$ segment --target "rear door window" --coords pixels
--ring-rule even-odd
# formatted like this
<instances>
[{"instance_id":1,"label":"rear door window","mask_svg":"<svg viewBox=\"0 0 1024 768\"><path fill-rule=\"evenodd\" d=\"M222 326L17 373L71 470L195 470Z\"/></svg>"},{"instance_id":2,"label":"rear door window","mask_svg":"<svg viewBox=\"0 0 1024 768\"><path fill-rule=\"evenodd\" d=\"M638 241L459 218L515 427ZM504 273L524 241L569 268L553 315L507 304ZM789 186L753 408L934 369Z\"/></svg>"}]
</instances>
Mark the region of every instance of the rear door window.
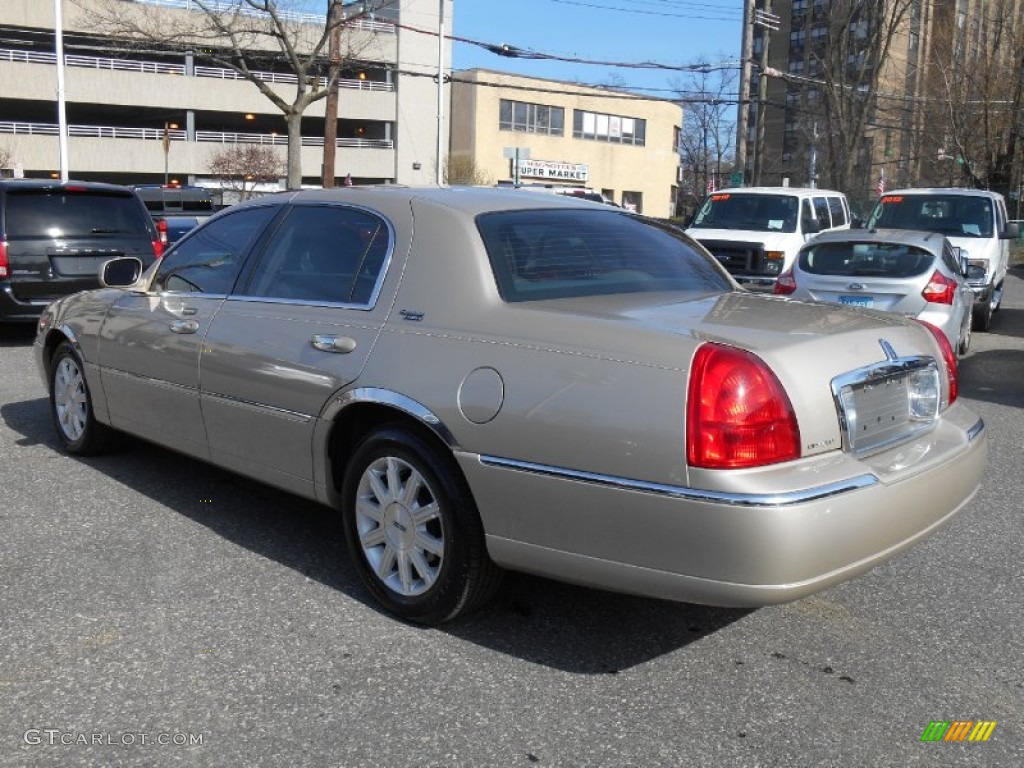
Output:
<instances>
[{"instance_id":1,"label":"rear door window","mask_svg":"<svg viewBox=\"0 0 1024 768\"><path fill-rule=\"evenodd\" d=\"M383 219L364 210L339 206L300 206L293 208L277 228L254 268L242 295L292 301L365 306L372 303L384 270L390 242L389 228Z\"/></svg>"},{"instance_id":2,"label":"rear door window","mask_svg":"<svg viewBox=\"0 0 1024 768\"><path fill-rule=\"evenodd\" d=\"M112 234L150 237L150 220L136 196L129 192L66 188L53 188L34 190L8 190L6 198L6 228L8 237L76 238Z\"/></svg>"},{"instance_id":3,"label":"rear door window","mask_svg":"<svg viewBox=\"0 0 1024 768\"><path fill-rule=\"evenodd\" d=\"M847 223L846 213L843 204L842 198L838 197L829 197L827 200L831 215L832 227L836 227L841 226Z\"/></svg>"},{"instance_id":4,"label":"rear door window","mask_svg":"<svg viewBox=\"0 0 1024 768\"><path fill-rule=\"evenodd\" d=\"M829 203L825 197L813 197L813 204L816 217L822 229L830 229L833 225L831 220Z\"/></svg>"}]
</instances>

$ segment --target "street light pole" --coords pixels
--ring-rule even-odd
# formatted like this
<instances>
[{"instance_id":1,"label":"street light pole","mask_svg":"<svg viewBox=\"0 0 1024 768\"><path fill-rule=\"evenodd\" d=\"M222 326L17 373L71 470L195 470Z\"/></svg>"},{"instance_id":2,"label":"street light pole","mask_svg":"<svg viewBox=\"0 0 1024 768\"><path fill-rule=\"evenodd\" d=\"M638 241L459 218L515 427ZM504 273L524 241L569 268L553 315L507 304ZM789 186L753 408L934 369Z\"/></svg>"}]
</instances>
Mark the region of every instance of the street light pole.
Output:
<instances>
[{"instance_id":1,"label":"street light pole","mask_svg":"<svg viewBox=\"0 0 1024 768\"><path fill-rule=\"evenodd\" d=\"M443 148L444 107L443 103L444 85L444 48L445 34L444 11L445 0L439 0L438 64L437 71L437 113L436 182L438 186L442 186L444 181L442 164Z\"/></svg>"},{"instance_id":2,"label":"street light pole","mask_svg":"<svg viewBox=\"0 0 1024 768\"><path fill-rule=\"evenodd\" d=\"M69 179L68 138L68 131L66 111L65 70L62 23L62 0L54 0L55 30L55 51L57 62L57 90L58 112L60 180L66 183Z\"/></svg>"}]
</instances>

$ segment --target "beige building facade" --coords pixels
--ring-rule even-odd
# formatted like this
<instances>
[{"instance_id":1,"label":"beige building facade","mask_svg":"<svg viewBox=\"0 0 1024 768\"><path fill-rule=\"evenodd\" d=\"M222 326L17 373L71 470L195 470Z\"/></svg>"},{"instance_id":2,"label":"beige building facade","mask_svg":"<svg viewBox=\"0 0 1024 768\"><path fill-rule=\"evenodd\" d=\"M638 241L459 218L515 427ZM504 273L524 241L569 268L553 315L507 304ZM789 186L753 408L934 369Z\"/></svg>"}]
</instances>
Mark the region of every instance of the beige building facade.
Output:
<instances>
[{"instance_id":1,"label":"beige building facade","mask_svg":"<svg viewBox=\"0 0 1024 768\"><path fill-rule=\"evenodd\" d=\"M481 69L454 72L451 89L451 132L449 154L449 174L454 178L456 169L470 172L474 183L532 186L573 187L603 193L606 198L644 214L663 218L673 215L679 170L678 137L682 116L680 105L620 92Z\"/></svg>"},{"instance_id":2,"label":"beige building facade","mask_svg":"<svg viewBox=\"0 0 1024 768\"><path fill-rule=\"evenodd\" d=\"M287 130L281 111L252 83L203 59L202 53L179 50L142 50L95 32L89 0L62 0L70 177L127 183L208 183L211 158L232 144L249 143L271 146L285 158ZM451 25L452 0L403 0L392 5L393 10L357 20L345 33L358 56L345 64L339 86L336 177L350 175L356 183L431 184L437 179L439 134L447 139L447 116L437 110L438 37L403 30L403 25L437 30L440 8ZM59 168L55 18L53 0L0 0L0 156L7 155L9 168L30 177L51 177ZM319 185L323 160L325 99L308 106L303 118L301 159L303 184ZM184 0L143 0L130 3L136 12L159 15L170 27L186 15L201 13ZM288 103L295 99L295 77L282 62L266 56L267 69L259 76ZM296 15L293 19L299 38L316 39L323 31L324 17ZM443 68L450 72L452 48L447 40L440 51ZM360 3L345 2L346 9L355 13Z\"/></svg>"}]
</instances>

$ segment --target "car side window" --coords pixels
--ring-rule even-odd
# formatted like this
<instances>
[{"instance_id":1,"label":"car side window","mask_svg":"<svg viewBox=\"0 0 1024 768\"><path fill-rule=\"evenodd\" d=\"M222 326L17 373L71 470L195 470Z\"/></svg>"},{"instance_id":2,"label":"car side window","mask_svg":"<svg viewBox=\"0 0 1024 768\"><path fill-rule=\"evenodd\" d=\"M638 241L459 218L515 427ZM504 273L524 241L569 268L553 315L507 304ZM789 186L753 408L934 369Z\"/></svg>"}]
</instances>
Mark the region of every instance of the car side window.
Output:
<instances>
[{"instance_id":1,"label":"car side window","mask_svg":"<svg viewBox=\"0 0 1024 768\"><path fill-rule=\"evenodd\" d=\"M387 224L382 218L365 210L334 205L300 205L293 208L279 226L263 251L242 294L253 297L305 302L367 305L371 303L383 270L390 240Z\"/></svg>"},{"instance_id":2,"label":"car side window","mask_svg":"<svg viewBox=\"0 0 1024 768\"><path fill-rule=\"evenodd\" d=\"M826 199L831 213L832 227L843 226L847 221L843 204L842 198L838 197L830 197Z\"/></svg>"},{"instance_id":3,"label":"car side window","mask_svg":"<svg viewBox=\"0 0 1024 768\"><path fill-rule=\"evenodd\" d=\"M260 206L226 214L194 232L191 236L167 254L157 272L153 285L155 291L192 292L225 295L230 291L241 270L246 253L259 234L274 216L279 208L272 206Z\"/></svg>"},{"instance_id":4,"label":"car side window","mask_svg":"<svg viewBox=\"0 0 1024 768\"><path fill-rule=\"evenodd\" d=\"M832 227L828 202L825 197L814 197L813 202L815 214L818 220L822 230L828 229Z\"/></svg>"}]
</instances>

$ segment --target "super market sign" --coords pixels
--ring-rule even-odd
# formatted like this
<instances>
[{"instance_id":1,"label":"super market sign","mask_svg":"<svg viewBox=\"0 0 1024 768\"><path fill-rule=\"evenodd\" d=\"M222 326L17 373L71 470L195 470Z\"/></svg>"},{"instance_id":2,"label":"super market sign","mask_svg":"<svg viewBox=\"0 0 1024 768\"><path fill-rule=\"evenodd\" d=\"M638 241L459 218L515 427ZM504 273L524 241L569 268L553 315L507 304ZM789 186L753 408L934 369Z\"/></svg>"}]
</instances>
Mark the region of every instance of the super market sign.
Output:
<instances>
[{"instance_id":1,"label":"super market sign","mask_svg":"<svg viewBox=\"0 0 1024 768\"><path fill-rule=\"evenodd\" d=\"M555 181L574 181L585 182L589 180L589 166L585 164L578 164L537 160L521 160L519 166L520 176Z\"/></svg>"}]
</instances>

